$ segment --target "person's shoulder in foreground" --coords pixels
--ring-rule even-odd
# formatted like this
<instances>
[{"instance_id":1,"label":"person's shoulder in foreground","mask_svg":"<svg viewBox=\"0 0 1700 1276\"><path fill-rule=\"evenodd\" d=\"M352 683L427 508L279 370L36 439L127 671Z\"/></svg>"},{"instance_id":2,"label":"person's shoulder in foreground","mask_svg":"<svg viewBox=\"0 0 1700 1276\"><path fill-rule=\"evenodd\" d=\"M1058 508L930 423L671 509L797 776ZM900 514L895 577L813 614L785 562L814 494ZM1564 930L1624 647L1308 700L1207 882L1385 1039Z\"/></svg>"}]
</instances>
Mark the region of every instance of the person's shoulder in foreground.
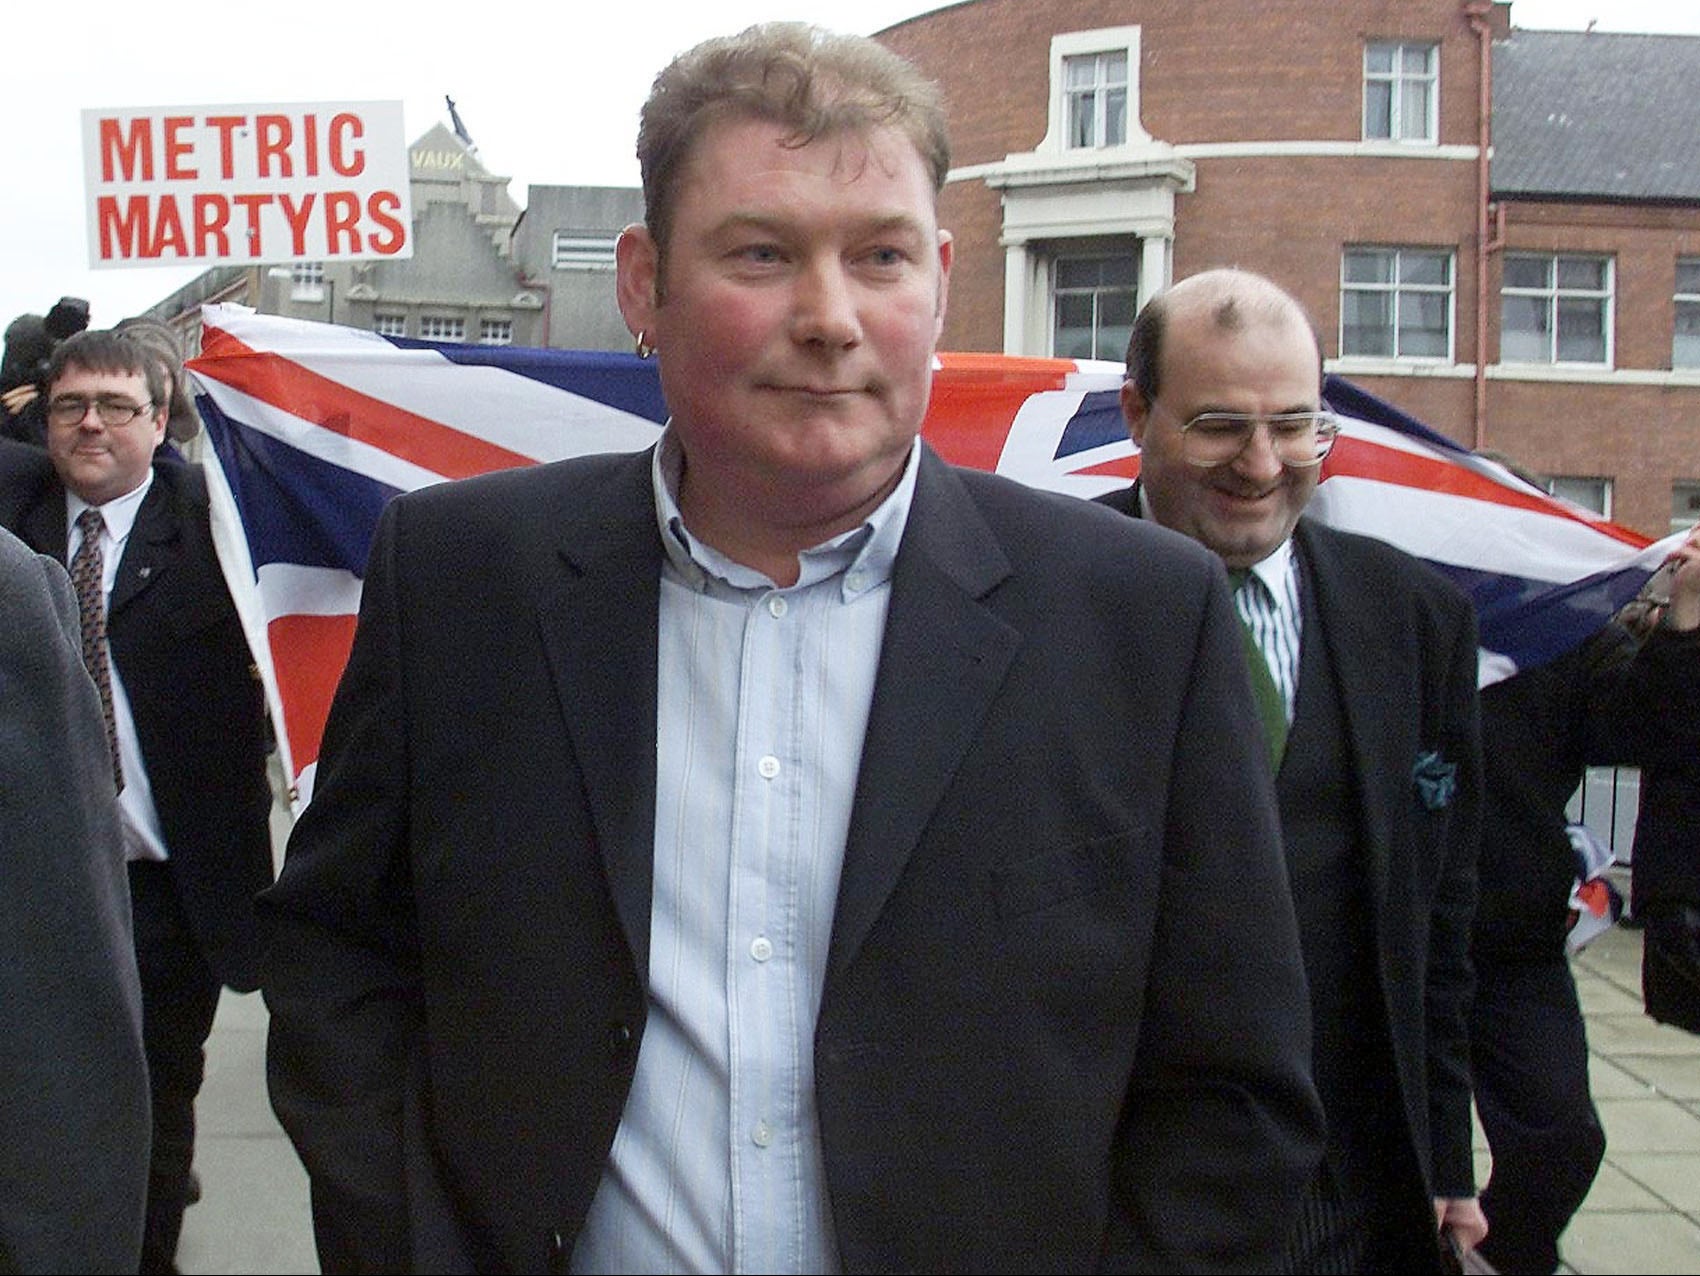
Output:
<instances>
[{"instance_id":1,"label":"person's shoulder in foreground","mask_svg":"<svg viewBox=\"0 0 1700 1276\"><path fill-rule=\"evenodd\" d=\"M133 1272L139 1259L149 1133L148 1091L127 889L109 753L96 692L81 663L75 598L63 569L0 529L0 867L7 885L0 898L0 1150L0 1268L16 1271Z\"/></svg>"}]
</instances>

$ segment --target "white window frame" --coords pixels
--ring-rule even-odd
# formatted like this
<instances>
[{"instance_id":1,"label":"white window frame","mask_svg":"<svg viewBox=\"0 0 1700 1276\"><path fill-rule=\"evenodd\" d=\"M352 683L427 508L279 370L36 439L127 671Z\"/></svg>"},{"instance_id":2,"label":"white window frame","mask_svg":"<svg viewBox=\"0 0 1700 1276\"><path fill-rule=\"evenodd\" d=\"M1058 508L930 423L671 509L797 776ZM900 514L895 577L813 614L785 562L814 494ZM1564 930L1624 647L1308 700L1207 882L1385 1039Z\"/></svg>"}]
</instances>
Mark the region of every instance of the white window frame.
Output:
<instances>
[{"instance_id":1,"label":"white window frame","mask_svg":"<svg viewBox=\"0 0 1700 1276\"><path fill-rule=\"evenodd\" d=\"M1065 146L1071 150L1101 149L1125 144L1127 133L1127 109L1128 71L1125 50L1111 49L1066 56L1063 60L1064 92ZM1089 70L1091 78L1089 83L1078 83L1071 73L1076 70ZM1113 64L1120 62L1119 79ZM1080 136L1083 118L1085 137Z\"/></svg>"},{"instance_id":2,"label":"white window frame","mask_svg":"<svg viewBox=\"0 0 1700 1276\"><path fill-rule=\"evenodd\" d=\"M1500 363L1527 366L1612 368L1615 360L1615 259L1611 254L1572 252L1507 251L1502 261L1500 329ZM1548 355L1544 359L1508 358L1506 354L1506 330L1504 300L1509 297L1522 297L1542 300L1547 308ZM1559 359L1561 302L1583 300L1595 301L1602 309L1602 360ZM1560 263L1567 261L1604 262L1604 287L1597 289L1561 285L1558 281ZM1506 268L1512 259L1543 259L1548 262L1547 283L1541 287L1512 286L1505 283Z\"/></svg>"},{"instance_id":3,"label":"white window frame","mask_svg":"<svg viewBox=\"0 0 1700 1276\"><path fill-rule=\"evenodd\" d=\"M1136 312L1139 300L1141 245L1136 239L1130 237L1122 243L1095 240L1073 242L1061 241L1053 246L1049 255L1049 279L1050 320L1048 328L1048 354L1057 356L1058 302L1065 291L1061 284L1062 266L1065 261L1099 261L1122 258L1132 263L1133 279L1130 285L1100 285L1088 290L1069 289L1069 293L1089 293L1093 300L1092 344L1096 351L1101 331L1101 300L1106 294L1126 292ZM1115 361L1124 360L1126 352L1126 338L1110 353L1068 357L1100 358Z\"/></svg>"},{"instance_id":4,"label":"white window frame","mask_svg":"<svg viewBox=\"0 0 1700 1276\"><path fill-rule=\"evenodd\" d=\"M378 335L389 337L405 337L407 333L407 318L405 313L385 312L374 313L373 330Z\"/></svg>"},{"instance_id":5,"label":"white window frame","mask_svg":"<svg viewBox=\"0 0 1700 1276\"><path fill-rule=\"evenodd\" d=\"M1389 358L1412 363L1451 363L1455 357L1456 321L1456 253L1453 249L1416 246L1366 245L1346 245L1341 257L1340 278L1341 297L1339 342L1338 347L1342 358ZM1350 293L1390 295L1392 300L1390 314L1393 342L1392 355L1348 350L1346 346L1346 298ZM1442 354L1407 354L1399 348L1401 308L1405 297L1443 295L1446 303L1445 350ZM1350 281L1347 274L1347 259L1354 253L1392 254L1392 280L1385 282ZM1445 258L1447 270L1446 284L1438 285L1407 282L1401 279L1403 259L1406 254Z\"/></svg>"},{"instance_id":6,"label":"white window frame","mask_svg":"<svg viewBox=\"0 0 1700 1276\"><path fill-rule=\"evenodd\" d=\"M1671 364L1673 369L1700 370L1700 257L1684 256L1676 260L1676 283L1673 297L1674 325L1673 330ZM1682 319L1686 309L1696 319L1697 331L1690 335L1687 342L1683 342ZM1694 274L1691 286L1685 290L1682 277L1685 268ZM1691 347L1691 356L1679 358L1679 351L1686 345Z\"/></svg>"},{"instance_id":7,"label":"white window frame","mask_svg":"<svg viewBox=\"0 0 1700 1276\"><path fill-rule=\"evenodd\" d=\"M465 342L465 319L457 316L435 316L427 315L419 317L420 338L426 340L448 342Z\"/></svg>"},{"instance_id":8,"label":"white window frame","mask_svg":"<svg viewBox=\"0 0 1700 1276\"><path fill-rule=\"evenodd\" d=\"M513 322L511 318L482 318L480 322L478 344L485 346L508 346L513 344Z\"/></svg>"},{"instance_id":9,"label":"white window frame","mask_svg":"<svg viewBox=\"0 0 1700 1276\"><path fill-rule=\"evenodd\" d=\"M1363 55L1363 87L1362 134L1365 141L1382 141L1408 145L1434 145L1438 143L1439 69L1439 43L1433 40L1366 40ZM1388 96L1388 132L1384 137L1371 132L1370 121L1372 87L1385 86ZM1407 119L1407 87L1414 85L1427 85L1426 111L1421 121ZM1426 55L1427 69L1415 73L1406 71L1404 65L1407 52L1420 51ZM1391 51L1391 69L1384 71L1371 69L1371 60L1376 50ZM1410 132L1413 127L1420 129L1418 133Z\"/></svg>"},{"instance_id":10,"label":"white window frame","mask_svg":"<svg viewBox=\"0 0 1700 1276\"><path fill-rule=\"evenodd\" d=\"M1598 514L1607 519L1612 518L1613 492L1613 482L1610 477L1600 476L1555 475L1548 478L1545 485L1549 494Z\"/></svg>"},{"instance_id":11,"label":"white window frame","mask_svg":"<svg viewBox=\"0 0 1700 1276\"><path fill-rule=\"evenodd\" d=\"M554 231L552 239L552 268L556 270L611 271L615 269L615 249L617 237L606 232L568 229Z\"/></svg>"},{"instance_id":12,"label":"white window frame","mask_svg":"<svg viewBox=\"0 0 1700 1276\"><path fill-rule=\"evenodd\" d=\"M1692 480L1677 480L1671 484L1671 510L1670 531L1674 533L1686 531L1700 522L1700 481ZM1694 512L1693 518L1678 514L1679 499L1684 510Z\"/></svg>"},{"instance_id":13,"label":"white window frame","mask_svg":"<svg viewBox=\"0 0 1700 1276\"><path fill-rule=\"evenodd\" d=\"M292 301L319 302L325 299L325 279L323 262L314 261L294 262L290 268L291 291L290 296Z\"/></svg>"},{"instance_id":14,"label":"white window frame","mask_svg":"<svg viewBox=\"0 0 1700 1276\"><path fill-rule=\"evenodd\" d=\"M1085 155L1151 140L1139 122L1140 26L1124 26L1063 33L1052 36L1049 57L1050 88L1046 137L1037 148L1039 152L1051 154L1065 153ZM1107 54L1125 54L1126 78L1124 98L1125 112L1122 141L1113 146L1078 147L1070 145L1068 66L1070 60Z\"/></svg>"}]
</instances>

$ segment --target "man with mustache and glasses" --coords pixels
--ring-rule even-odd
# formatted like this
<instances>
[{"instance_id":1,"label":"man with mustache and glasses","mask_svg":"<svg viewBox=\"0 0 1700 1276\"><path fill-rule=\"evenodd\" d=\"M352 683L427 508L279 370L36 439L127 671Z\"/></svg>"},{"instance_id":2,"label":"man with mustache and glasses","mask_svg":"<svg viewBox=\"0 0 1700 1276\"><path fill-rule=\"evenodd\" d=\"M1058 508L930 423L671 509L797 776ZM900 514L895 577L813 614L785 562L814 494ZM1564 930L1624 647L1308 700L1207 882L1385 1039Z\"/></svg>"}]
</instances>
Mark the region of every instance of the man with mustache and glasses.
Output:
<instances>
[{"instance_id":1,"label":"man with mustache and glasses","mask_svg":"<svg viewBox=\"0 0 1700 1276\"><path fill-rule=\"evenodd\" d=\"M1142 463L1136 484L1100 498L1104 504L1183 532L1219 555L1234 581L1238 623L1278 797L1285 848L1310 986L1316 1078L1330 1131L1324 1161L1293 1223L1284 1270L1327 1273L1428 1271L1486 1234L1473 1183L1467 1014L1471 991L1469 946L1482 792L1474 615L1462 593L1416 559L1381 542L1325 527L1302 517L1337 429L1322 405L1320 346L1299 304L1271 281L1247 271L1213 270L1185 279L1150 301L1135 320L1120 401Z\"/></svg>"}]
</instances>

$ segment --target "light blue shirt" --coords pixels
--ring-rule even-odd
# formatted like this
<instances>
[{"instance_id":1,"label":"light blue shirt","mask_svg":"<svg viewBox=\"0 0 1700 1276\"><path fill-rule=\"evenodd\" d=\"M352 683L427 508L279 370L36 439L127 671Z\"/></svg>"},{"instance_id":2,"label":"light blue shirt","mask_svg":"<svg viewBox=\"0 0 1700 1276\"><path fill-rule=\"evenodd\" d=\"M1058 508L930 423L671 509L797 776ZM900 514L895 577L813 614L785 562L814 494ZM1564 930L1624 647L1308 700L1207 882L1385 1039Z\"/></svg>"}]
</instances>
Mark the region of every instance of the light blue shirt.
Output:
<instances>
[{"instance_id":1,"label":"light blue shirt","mask_svg":"<svg viewBox=\"0 0 1700 1276\"><path fill-rule=\"evenodd\" d=\"M913 496L919 449L912 451L900 485L862 525L800 555L799 581L787 589L692 538L676 506L682 456L670 429L656 450L653 478L657 517L666 551L660 590L656 809L648 1019L622 1120L572 1262L574 1272L834 1272L840 1269L827 1193L812 1073L814 1036L853 797L889 604L891 572Z\"/></svg>"}]
</instances>

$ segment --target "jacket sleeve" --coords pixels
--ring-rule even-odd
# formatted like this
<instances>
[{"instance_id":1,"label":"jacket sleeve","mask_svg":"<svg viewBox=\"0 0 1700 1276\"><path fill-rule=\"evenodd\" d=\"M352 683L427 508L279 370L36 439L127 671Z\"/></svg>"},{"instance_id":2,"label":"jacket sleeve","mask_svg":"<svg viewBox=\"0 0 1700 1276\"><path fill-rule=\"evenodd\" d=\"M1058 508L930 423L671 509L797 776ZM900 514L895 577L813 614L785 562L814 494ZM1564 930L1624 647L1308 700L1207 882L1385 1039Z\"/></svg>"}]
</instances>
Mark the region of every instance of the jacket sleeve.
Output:
<instances>
[{"instance_id":1,"label":"jacket sleeve","mask_svg":"<svg viewBox=\"0 0 1700 1276\"><path fill-rule=\"evenodd\" d=\"M1147 1003L1113 1170L1122 1208L1113 1218L1105 1270L1277 1271L1301 1195L1322 1153L1322 1113L1312 1079L1310 1005L1273 789L1225 578L1216 571L1192 668L1185 671L1186 701L1174 744L1164 861Z\"/></svg>"},{"instance_id":2,"label":"jacket sleeve","mask_svg":"<svg viewBox=\"0 0 1700 1276\"><path fill-rule=\"evenodd\" d=\"M382 517L372 548L353 648L335 696L323 737L314 795L294 828L277 884L258 897L268 942L261 989L270 1012L267 1075L272 1106L308 1171L318 1253L324 1272L407 1271L414 1267L407 1221L403 1126L408 1084L421 1043L420 977L406 848L408 744L396 575L396 503Z\"/></svg>"},{"instance_id":3,"label":"jacket sleeve","mask_svg":"<svg viewBox=\"0 0 1700 1276\"><path fill-rule=\"evenodd\" d=\"M1477 861L1481 832L1484 777L1477 684L1478 640L1473 610L1462 597L1443 610L1426 698L1424 745L1456 763L1456 787L1439 847L1443 860L1431 912L1425 999L1429 1112L1434 1194L1461 1198L1475 1195L1472 1142L1469 1012L1474 986L1470 941L1477 894Z\"/></svg>"},{"instance_id":4,"label":"jacket sleeve","mask_svg":"<svg viewBox=\"0 0 1700 1276\"><path fill-rule=\"evenodd\" d=\"M1700 630L1681 632L1656 627L1638 647L1630 633L1614 621L1588 641L1585 651L1588 684L1583 728L1588 763L1592 765L1678 765L1700 748Z\"/></svg>"}]
</instances>

